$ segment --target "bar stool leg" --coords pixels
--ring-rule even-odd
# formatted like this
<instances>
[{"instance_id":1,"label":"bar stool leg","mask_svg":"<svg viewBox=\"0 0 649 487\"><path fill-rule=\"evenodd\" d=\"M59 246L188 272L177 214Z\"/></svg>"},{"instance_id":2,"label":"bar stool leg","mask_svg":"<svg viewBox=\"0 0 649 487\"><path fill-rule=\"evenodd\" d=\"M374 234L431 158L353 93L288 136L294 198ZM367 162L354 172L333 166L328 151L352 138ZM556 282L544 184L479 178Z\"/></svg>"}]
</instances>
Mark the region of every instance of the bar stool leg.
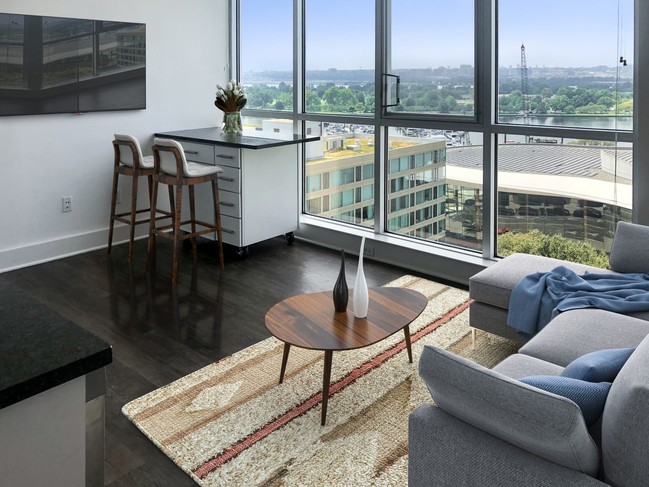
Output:
<instances>
[{"instance_id":1,"label":"bar stool leg","mask_svg":"<svg viewBox=\"0 0 649 487\"><path fill-rule=\"evenodd\" d=\"M111 202L111 210L109 228L108 244L107 253L110 254L112 249L112 244L114 227L116 207L117 194L119 173L115 167L113 177L112 191Z\"/></svg>"},{"instance_id":2,"label":"bar stool leg","mask_svg":"<svg viewBox=\"0 0 649 487\"><path fill-rule=\"evenodd\" d=\"M194 186L189 184L189 200L190 208L191 230L192 235L191 239L192 249L192 255L195 262L197 255L196 227L195 201L194 196Z\"/></svg>"},{"instance_id":3,"label":"bar stool leg","mask_svg":"<svg viewBox=\"0 0 649 487\"><path fill-rule=\"evenodd\" d=\"M149 224L149 233L147 253L147 270L151 271L153 269L156 243L155 224L156 222L155 217L157 208L158 177L154 175L151 193L150 204L151 212ZM172 194L170 189L170 198Z\"/></svg>"},{"instance_id":4,"label":"bar stool leg","mask_svg":"<svg viewBox=\"0 0 649 487\"><path fill-rule=\"evenodd\" d=\"M170 211L172 216L172 219L175 213L174 194L172 185L168 185L168 195L170 207Z\"/></svg>"},{"instance_id":5,"label":"bar stool leg","mask_svg":"<svg viewBox=\"0 0 649 487\"><path fill-rule=\"evenodd\" d=\"M128 262L130 266L133 261L133 247L135 231L135 226L137 206L138 178L137 172L134 172L132 180L131 205L130 220L129 246L128 255Z\"/></svg>"},{"instance_id":6,"label":"bar stool leg","mask_svg":"<svg viewBox=\"0 0 649 487\"><path fill-rule=\"evenodd\" d=\"M172 283L177 283L177 274L179 255L180 228L181 218L182 196L182 190L183 186L179 176L176 187L176 193L174 217L173 228L173 253L172 276Z\"/></svg>"},{"instance_id":7,"label":"bar stool leg","mask_svg":"<svg viewBox=\"0 0 649 487\"><path fill-rule=\"evenodd\" d=\"M224 269L224 255L222 237L222 228L221 223L220 208L218 188L218 182L216 179L212 181L213 198L214 206L215 222L217 230L218 248L220 269Z\"/></svg>"},{"instance_id":8,"label":"bar stool leg","mask_svg":"<svg viewBox=\"0 0 649 487\"><path fill-rule=\"evenodd\" d=\"M149 203L150 203L152 198L153 182L153 177L154 176L151 175L147 176L148 191L149 199Z\"/></svg>"}]
</instances>

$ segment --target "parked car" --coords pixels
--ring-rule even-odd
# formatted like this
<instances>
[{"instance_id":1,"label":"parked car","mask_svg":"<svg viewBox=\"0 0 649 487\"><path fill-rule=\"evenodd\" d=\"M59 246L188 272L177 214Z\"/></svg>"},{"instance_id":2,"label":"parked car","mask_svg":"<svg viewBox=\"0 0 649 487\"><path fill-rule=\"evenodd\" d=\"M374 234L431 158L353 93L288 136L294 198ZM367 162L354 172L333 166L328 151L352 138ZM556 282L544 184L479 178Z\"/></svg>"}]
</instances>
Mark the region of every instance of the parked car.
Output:
<instances>
[{"instance_id":1,"label":"parked car","mask_svg":"<svg viewBox=\"0 0 649 487\"><path fill-rule=\"evenodd\" d=\"M535 216L539 216L539 210L535 208L523 206L520 206L517 211L518 215Z\"/></svg>"},{"instance_id":2,"label":"parked car","mask_svg":"<svg viewBox=\"0 0 649 487\"><path fill-rule=\"evenodd\" d=\"M570 212L568 209L561 207L548 207L550 208L546 208L546 214L550 216L570 216Z\"/></svg>"},{"instance_id":3,"label":"parked car","mask_svg":"<svg viewBox=\"0 0 649 487\"><path fill-rule=\"evenodd\" d=\"M580 208L573 210L573 216L575 217L584 218L584 210L587 217L598 219L602 219L602 212L597 209L589 207L584 208Z\"/></svg>"},{"instance_id":4,"label":"parked car","mask_svg":"<svg viewBox=\"0 0 649 487\"><path fill-rule=\"evenodd\" d=\"M465 229L472 230L476 230L477 228L477 222L472 220L465 219L464 221L463 219L462 225Z\"/></svg>"},{"instance_id":5,"label":"parked car","mask_svg":"<svg viewBox=\"0 0 649 487\"><path fill-rule=\"evenodd\" d=\"M498 208L498 214L501 215L508 216L512 216L516 215L516 213L514 209L508 206L502 206Z\"/></svg>"}]
</instances>

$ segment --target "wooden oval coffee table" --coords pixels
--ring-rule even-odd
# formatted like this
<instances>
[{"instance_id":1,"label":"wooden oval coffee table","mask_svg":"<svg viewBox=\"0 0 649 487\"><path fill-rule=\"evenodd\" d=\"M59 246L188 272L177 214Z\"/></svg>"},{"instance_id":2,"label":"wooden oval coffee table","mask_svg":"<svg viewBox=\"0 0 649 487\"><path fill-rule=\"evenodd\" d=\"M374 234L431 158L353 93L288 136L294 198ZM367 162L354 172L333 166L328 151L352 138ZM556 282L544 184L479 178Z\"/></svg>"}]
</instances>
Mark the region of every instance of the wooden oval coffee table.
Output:
<instances>
[{"instance_id":1,"label":"wooden oval coffee table","mask_svg":"<svg viewBox=\"0 0 649 487\"><path fill-rule=\"evenodd\" d=\"M323 397L322 402L321 424L325 425L328 399L333 352L361 348L374 344L401 330L404 332L409 361L413 362L409 328L409 324L423 312L428 301L424 295L414 290L391 287L369 288L369 300L368 317L360 319L354 317L352 291L350 291L349 305L346 312L335 312L331 291L299 295L288 298L273 306L266 314L265 321L267 328L275 337L284 342L284 346L279 383L283 381L291 345L303 348L324 351Z\"/></svg>"}]
</instances>

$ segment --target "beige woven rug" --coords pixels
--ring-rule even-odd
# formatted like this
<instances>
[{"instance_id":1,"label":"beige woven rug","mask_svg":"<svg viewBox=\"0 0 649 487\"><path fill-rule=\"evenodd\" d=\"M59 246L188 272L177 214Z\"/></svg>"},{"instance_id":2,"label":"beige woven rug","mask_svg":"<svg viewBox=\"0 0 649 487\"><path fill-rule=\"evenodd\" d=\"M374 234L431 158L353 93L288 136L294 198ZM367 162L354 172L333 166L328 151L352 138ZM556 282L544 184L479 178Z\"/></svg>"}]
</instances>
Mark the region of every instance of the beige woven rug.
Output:
<instances>
[{"instance_id":1,"label":"beige woven rug","mask_svg":"<svg viewBox=\"0 0 649 487\"><path fill-rule=\"evenodd\" d=\"M435 344L491 367L516 350L515 343L484 333L478 333L477 347L472 348L468 322L468 292L411 276L405 276L386 285L415 289L426 295L430 301L422 315L410 325L414 363L408 362L402 333L398 333L379 343L364 349L334 353L327 421L326 426L320 426L323 353L292 347L284 383L278 385L283 343L272 337L133 401L123 407L123 413L172 460L202 486L407 486L407 426L409 413L424 401L432 401L417 372L418 359L424 344Z\"/></svg>"}]
</instances>

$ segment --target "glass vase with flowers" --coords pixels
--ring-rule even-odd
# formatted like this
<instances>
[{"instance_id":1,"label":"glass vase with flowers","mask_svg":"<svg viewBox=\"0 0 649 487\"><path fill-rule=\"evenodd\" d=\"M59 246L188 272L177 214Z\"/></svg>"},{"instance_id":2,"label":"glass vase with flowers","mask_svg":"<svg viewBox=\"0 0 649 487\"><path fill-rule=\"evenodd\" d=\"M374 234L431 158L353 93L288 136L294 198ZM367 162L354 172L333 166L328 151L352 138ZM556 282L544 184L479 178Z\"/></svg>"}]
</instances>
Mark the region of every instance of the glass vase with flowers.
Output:
<instances>
[{"instance_id":1,"label":"glass vase with flowers","mask_svg":"<svg viewBox=\"0 0 649 487\"><path fill-rule=\"evenodd\" d=\"M225 134L231 134L238 135L242 133L241 110L247 103L247 99L242 84L232 80L224 87L217 83L216 98L214 102L215 106L224 112L222 132Z\"/></svg>"}]
</instances>

